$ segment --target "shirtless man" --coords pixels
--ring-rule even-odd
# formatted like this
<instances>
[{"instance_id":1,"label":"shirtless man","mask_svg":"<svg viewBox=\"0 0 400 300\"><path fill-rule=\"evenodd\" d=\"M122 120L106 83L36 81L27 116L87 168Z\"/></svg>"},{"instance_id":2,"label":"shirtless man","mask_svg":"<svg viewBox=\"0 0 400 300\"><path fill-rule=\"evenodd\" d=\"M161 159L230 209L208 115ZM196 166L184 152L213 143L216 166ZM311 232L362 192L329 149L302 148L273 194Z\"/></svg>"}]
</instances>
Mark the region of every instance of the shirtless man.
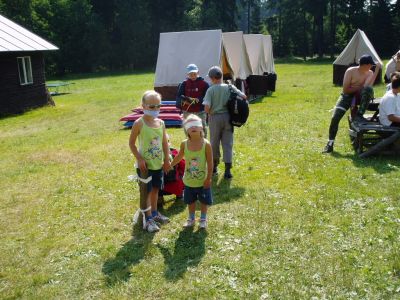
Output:
<instances>
[{"instance_id":1,"label":"shirtless man","mask_svg":"<svg viewBox=\"0 0 400 300\"><path fill-rule=\"evenodd\" d=\"M333 150L334 141L338 130L339 123L346 112L351 106L354 97L358 97L361 99L357 114L354 120L356 122L364 122L366 121L363 116L369 103L374 97L373 89L372 86L381 67L380 63L376 63L375 71L373 72L370 70L374 62L371 56L367 55L362 55L359 61L359 66L351 67L346 70L343 82L343 90L335 106L329 129L329 139L327 144L324 149L323 153L331 153Z\"/></svg>"}]
</instances>

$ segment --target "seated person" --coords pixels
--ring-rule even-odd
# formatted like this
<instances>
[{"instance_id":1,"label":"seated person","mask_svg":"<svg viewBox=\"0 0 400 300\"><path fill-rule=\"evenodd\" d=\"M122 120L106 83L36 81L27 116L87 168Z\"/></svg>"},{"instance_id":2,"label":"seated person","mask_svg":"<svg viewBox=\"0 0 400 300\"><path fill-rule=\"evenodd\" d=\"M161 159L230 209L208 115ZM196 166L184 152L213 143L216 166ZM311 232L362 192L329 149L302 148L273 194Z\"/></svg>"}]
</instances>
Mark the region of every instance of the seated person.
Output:
<instances>
[{"instance_id":1,"label":"seated person","mask_svg":"<svg viewBox=\"0 0 400 300\"><path fill-rule=\"evenodd\" d=\"M399 95L400 89L400 74L395 74L397 75L391 76L391 90L387 92L383 97L380 104L379 109L379 114L380 112L379 119L381 124L385 126L400 127L400 93Z\"/></svg>"},{"instance_id":2,"label":"seated person","mask_svg":"<svg viewBox=\"0 0 400 300\"><path fill-rule=\"evenodd\" d=\"M388 85L387 83L386 90L386 91L390 91L392 88L391 83L392 77L397 76L395 75L400 75L400 71L395 71L394 73L393 71L390 75L390 81Z\"/></svg>"}]
</instances>

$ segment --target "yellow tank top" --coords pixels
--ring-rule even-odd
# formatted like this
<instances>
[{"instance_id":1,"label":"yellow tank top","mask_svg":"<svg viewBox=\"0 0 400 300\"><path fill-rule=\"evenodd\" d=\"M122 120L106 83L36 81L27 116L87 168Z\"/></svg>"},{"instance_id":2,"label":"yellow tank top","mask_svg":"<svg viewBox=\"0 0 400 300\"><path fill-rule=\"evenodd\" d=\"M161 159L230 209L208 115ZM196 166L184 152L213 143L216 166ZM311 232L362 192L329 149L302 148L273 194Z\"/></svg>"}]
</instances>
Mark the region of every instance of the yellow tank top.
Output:
<instances>
[{"instance_id":1,"label":"yellow tank top","mask_svg":"<svg viewBox=\"0 0 400 300\"><path fill-rule=\"evenodd\" d=\"M164 156L162 145L163 137L164 123L162 120L160 126L156 128L149 127L142 118L140 119L143 125L141 129L140 133L138 137L139 143L139 152L142 156L146 162L148 169L153 170L157 170L161 169L163 164Z\"/></svg>"},{"instance_id":2,"label":"yellow tank top","mask_svg":"<svg viewBox=\"0 0 400 300\"><path fill-rule=\"evenodd\" d=\"M185 157L185 171L183 179L184 184L189 187L202 187L205 179L207 175L207 169L205 149L206 145L208 142L205 138L202 147L199 151L190 151L187 146L188 140L185 141L185 151L184 149Z\"/></svg>"}]
</instances>

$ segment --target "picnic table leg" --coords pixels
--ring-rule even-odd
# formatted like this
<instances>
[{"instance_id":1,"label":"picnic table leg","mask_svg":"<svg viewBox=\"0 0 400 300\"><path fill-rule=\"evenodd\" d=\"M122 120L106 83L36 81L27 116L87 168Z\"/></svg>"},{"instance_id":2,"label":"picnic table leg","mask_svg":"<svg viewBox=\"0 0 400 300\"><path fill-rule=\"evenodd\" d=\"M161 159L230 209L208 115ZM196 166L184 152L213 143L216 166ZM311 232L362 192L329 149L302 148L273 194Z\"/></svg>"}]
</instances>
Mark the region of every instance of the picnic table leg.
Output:
<instances>
[{"instance_id":1,"label":"picnic table leg","mask_svg":"<svg viewBox=\"0 0 400 300\"><path fill-rule=\"evenodd\" d=\"M400 130L394 133L390 136L389 137L382 140L378 143L373 146L366 151L360 154L359 157L361 158L365 158L380 151L381 150L385 147L394 142L398 139L400 138Z\"/></svg>"}]
</instances>

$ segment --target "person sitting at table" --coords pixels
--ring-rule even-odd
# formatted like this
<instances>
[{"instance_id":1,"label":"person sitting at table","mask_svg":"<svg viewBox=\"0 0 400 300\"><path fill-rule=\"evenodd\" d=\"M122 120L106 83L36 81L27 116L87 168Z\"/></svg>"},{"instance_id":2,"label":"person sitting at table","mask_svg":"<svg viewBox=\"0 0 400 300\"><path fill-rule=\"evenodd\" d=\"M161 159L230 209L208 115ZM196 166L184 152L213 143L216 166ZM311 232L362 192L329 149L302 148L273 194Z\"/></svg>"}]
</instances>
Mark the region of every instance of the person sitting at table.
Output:
<instances>
[{"instance_id":1,"label":"person sitting at table","mask_svg":"<svg viewBox=\"0 0 400 300\"><path fill-rule=\"evenodd\" d=\"M381 124L385 126L400 127L400 93L399 95L400 89L400 74L396 74L391 77L391 90L385 93L383 97L379 106L379 119Z\"/></svg>"}]
</instances>

